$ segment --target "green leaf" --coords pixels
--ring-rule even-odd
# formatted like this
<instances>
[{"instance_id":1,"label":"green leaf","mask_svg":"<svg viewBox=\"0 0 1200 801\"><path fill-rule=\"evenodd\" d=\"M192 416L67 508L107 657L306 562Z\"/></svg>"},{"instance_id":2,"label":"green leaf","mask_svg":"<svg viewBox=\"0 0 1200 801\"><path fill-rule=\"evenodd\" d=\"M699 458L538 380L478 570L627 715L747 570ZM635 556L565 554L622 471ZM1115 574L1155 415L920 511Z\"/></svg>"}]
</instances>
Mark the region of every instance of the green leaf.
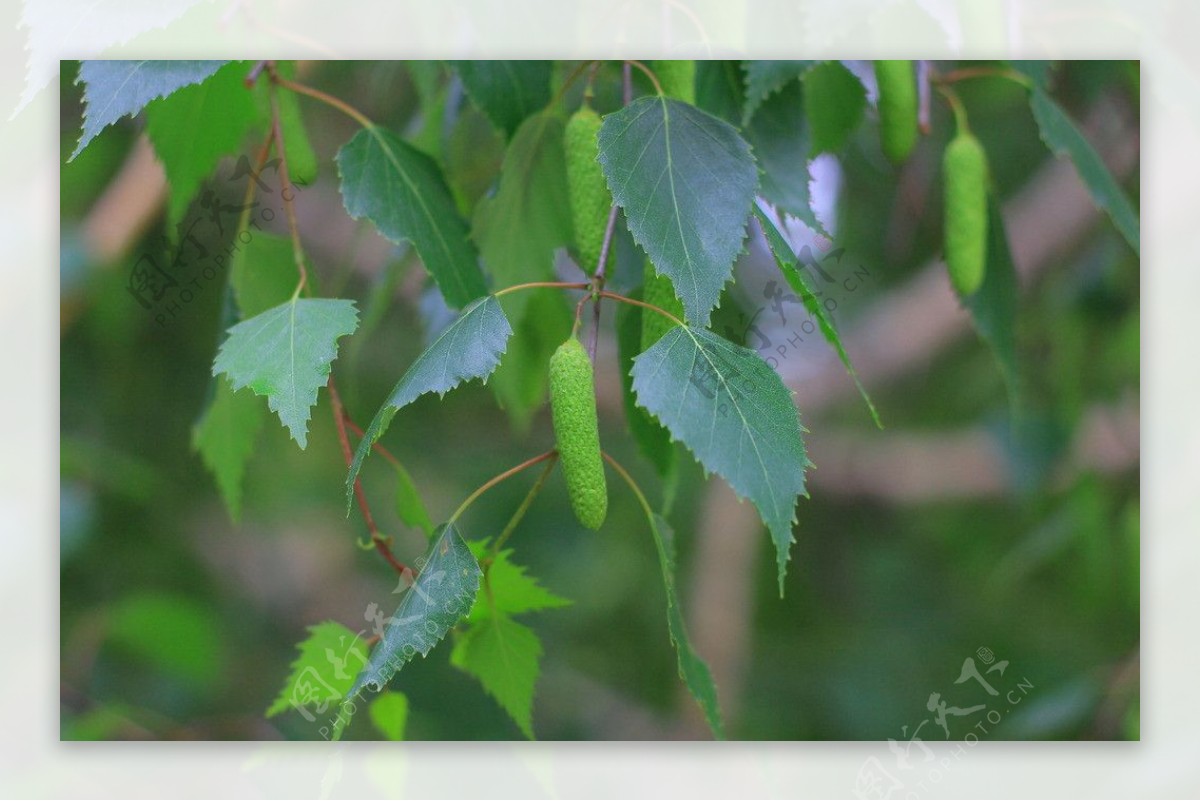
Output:
<instances>
[{"instance_id":1,"label":"green leaf","mask_svg":"<svg viewBox=\"0 0 1200 801\"><path fill-rule=\"evenodd\" d=\"M230 281L241 318L248 319L290 300L299 281L291 238L255 231L247 242L239 243L239 249L233 256L230 267Z\"/></svg>"},{"instance_id":2,"label":"green leaf","mask_svg":"<svg viewBox=\"0 0 1200 801\"><path fill-rule=\"evenodd\" d=\"M605 118L599 136L599 159L615 201L624 209L631 234L650 258L657 272L669 276L691 322L706 327L742 245L758 182L757 169L749 146L733 126L686 103L655 96L643 97Z\"/></svg>"},{"instance_id":3,"label":"green leaf","mask_svg":"<svg viewBox=\"0 0 1200 801\"><path fill-rule=\"evenodd\" d=\"M199 454L206 467L214 476L223 499L232 519L236 522L240 516L242 493L242 483L247 463L254 450L256 439L264 421L262 405L250 392L236 393L223 381L217 381L212 401L192 430L192 446Z\"/></svg>"},{"instance_id":4,"label":"green leaf","mask_svg":"<svg viewBox=\"0 0 1200 801\"><path fill-rule=\"evenodd\" d=\"M1057 155L1067 155L1074 164L1080 176L1088 188L1096 205L1105 211L1136 254L1140 256L1140 227L1138 215L1128 198L1091 144L1085 138L1062 108L1040 89L1034 89L1030 94L1031 108L1042 138L1050 150Z\"/></svg>"},{"instance_id":5,"label":"green leaf","mask_svg":"<svg viewBox=\"0 0 1200 801\"><path fill-rule=\"evenodd\" d=\"M808 165L808 156L811 150L810 134L804 111L803 88L799 82L792 82L762 105L752 119L747 130L747 136L755 152L760 171L761 193L767 200L781 210L794 216L813 230L827 237L828 235L812 209L810 190L811 177Z\"/></svg>"},{"instance_id":6,"label":"green leaf","mask_svg":"<svg viewBox=\"0 0 1200 801\"><path fill-rule=\"evenodd\" d=\"M521 320L514 324L516 332L490 382L500 406L505 409L516 431L523 435L527 433L535 412L543 406L547 396L549 374L547 368L548 360L555 350L570 334L574 318L566 294L554 288L509 294L500 299L507 314L513 315L508 302L524 296L527 302L523 308Z\"/></svg>"},{"instance_id":7,"label":"green leaf","mask_svg":"<svg viewBox=\"0 0 1200 801\"><path fill-rule=\"evenodd\" d=\"M468 620L473 623L485 619L493 614L513 615L571 605L572 601L557 595L542 587L534 577L527 575L525 567L511 562L512 549L505 549L495 554L485 573L486 595L482 592L471 610ZM478 560L487 558L490 553L485 539L470 543L471 550Z\"/></svg>"},{"instance_id":8,"label":"green leaf","mask_svg":"<svg viewBox=\"0 0 1200 801\"><path fill-rule=\"evenodd\" d=\"M394 691L386 691L379 694L370 704L368 708L369 717L378 731L389 741L403 741L407 722L409 705L407 697L402 693Z\"/></svg>"},{"instance_id":9,"label":"green leaf","mask_svg":"<svg viewBox=\"0 0 1200 801\"><path fill-rule=\"evenodd\" d=\"M395 243L412 242L449 305L458 308L485 294L486 285L464 221L459 215L439 168L433 160L387 130L375 127L359 131L335 156L345 208L351 218L368 218L386 238Z\"/></svg>"},{"instance_id":10,"label":"green leaf","mask_svg":"<svg viewBox=\"0 0 1200 801\"><path fill-rule=\"evenodd\" d=\"M675 579L676 570L673 531L663 517L653 512L640 488L622 467L613 464L636 496L646 516L652 532L659 557L667 600L667 614L669 634L677 654L678 673L701 708L710 727L718 739L723 739L724 734L715 685L707 665L692 648L680 604Z\"/></svg>"},{"instance_id":11,"label":"green leaf","mask_svg":"<svg viewBox=\"0 0 1200 801\"><path fill-rule=\"evenodd\" d=\"M406 592L390 621L381 641L371 654L369 663L357 677L347 696L353 699L369 686L376 692L383 689L396 673L417 654L425 656L470 609L478 591L481 572L478 563L453 523L440 526L436 539L425 556L420 572Z\"/></svg>"},{"instance_id":12,"label":"green leaf","mask_svg":"<svg viewBox=\"0 0 1200 801\"><path fill-rule=\"evenodd\" d=\"M397 461L394 465L398 478L396 501L397 514L406 525L421 528L428 538L434 534L434 526L417 489L407 469Z\"/></svg>"},{"instance_id":13,"label":"green leaf","mask_svg":"<svg viewBox=\"0 0 1200 801\"><path fill-rule=\"evenodd\" d=\"M226 374L234 391L249 385L257 395L267 395L269 408L275 411L301 448L306 448L308 418L320 387L326 383L333 359L337 356L337 338L353 333L357 325L357 314L352 301L340 299L294 299L233 326L214 361L213 375Z\"/></svg>"},{"instance_id":14,"label":"green leaf","mask_svg":"<svg viewBox=\"0 0 1200 801\"><path fill-rule=\"evenodd\" d=\"M187 86L164 98L151 102L146 108L146 132L165 171L169 186L167 219L170 231L181 220L204 181L213 173L222 157L240 150L249 131L262 120L263 111L243 82L250 65L245 62L234 62L224 66L203 83Z\"/></svg>"},{"instance_id":15,"label":"green leaf","mask_svg":"<svg viewBox=\"0 0 1200 801\"><path fill-rule=\"evenodd\" d=\"M526 737L533 740L532 719L532 704L542 650L541 642L532 630L503 614L493 614L472 626L464 636L458 640L451 655L452 664L476 677L485 688L514 720Z\"/></svg>"},{"instance_id":16,"label":"green leaf","mask_svg":"<svg viewBox=\"0 0 1200 801\"><path fill-rule=\"evenodd\" d=\"M266 712L266 717L272 717L293 708L301 711L305 718L312 722L316 719L311 710L314 706L320 714L345 697L352 684L357 671L367 664L367 647L358 639L359 635L339 623L327 621L308 628L308 637L297 645L299 653L278 696Z\"/></svg>"},{"instance_id":17,"label":"green leaf","mask_svg":"<svg viewBox=\"0 0 1200 801\"><path fill-rule=\"evenodd\" d=\"M476 60L453 62L468 96L506 136L511 137L525 119L544 108L550 102L550 81L553 68L553 61L521 60Z\"/></svg>"},{"instance_id":18,"label":"green leaf","mask_svg":"<svg viewBox=\"0 0 1200 801\"><path fill-rule=\"evenodd\" d=\"M216 616L211 610L184 596L155 593L140 593L122 598L107 610L106 640L155 669L185 683L196 690L211 686L223 668L225 654Z\"/></svg>"},{"instance_id":19,"label":"green leaf","mask_svg":"<svg viewBox=\"0 0 1200 801\"><path fill-rule=\"evenodd\" d=\"M804 471L809 465L801 435L802 427L790 393L776 372L754 351L734 344L704 329L677 326L664 335L660 341L634 360L633 385L638 404L655 415L668 429L674 438L683 441L707 470L722 475L739 495L754 502L775 543L781 596L792 534L797 496L805 492Z\"/></svg>"},{"instance_id":20,"label":"green leaf","mask_svg":"<svg viewBox=\"0 0 1200 801\"><path fill-rule=\"evenodd\" d=\"M701 708L710 727L718 739L723 739L724 735L716 688L707 664L692 648L680 604L675 577L676 569L673 531L664 518L647 510L660 562L667 599L667 614L669 635L677 651L678 673Z\"/></svg>"},{"instance_id":21,"label":"green leaf","mask_svg":"<svg viewBox=\"0 0 1200 801\"><path fill-rule=\"evenodd\" d=\"M759 60L742 62L745 75L745 98L742 113L743 124L752 119L760 105L771 95L781 89L793 80L799 78L821 62L812 60Z\"/></svg>"},{"instance_id":22,"label":"green leaf","mask_svg":"<svg viewBox=\"0 0 1200 801\"><path fill-rule=\"evenodd\" d=\"M831 61L817 65L806 73L803 79L805 112L808 119L812 140L812 156L824 152L836 152L842 149L849 137L863 119L866 106L866 90L860 80L839 62Z\"/></svg>"},{"instance_id":23,"label":"green leaf","mask_svg":"<svg viewBox=\"0 0 1200 801\"><path fill-rule=\"evenodd\" d=\"M755 214L782 275L792 289L801 299L807 311L816 321L826 341L833 346L867 406L877 427L883 427L877 411L866 390L862 385L846 351L831 317L810 285L804 272L800 269L797 257L770 218L760 209L756 207Z\"/></svg>"},{"instance_id":24,"label":"green leaf","mask_svg":"<svg viewBox=\"0 0 1200 801\"><path fill-rule=\"evenodd\" d=\"M546 112L529 117L518 129L504 157L498 188L494 196L480 201L475 215L472 235L479 247L481 255L497 285L503 287L525 282L553 280L554 250L570 244L573 238L563 143L564 123L557 115ZM519 327L530 292L519 292L506 297L505 310Z\"/></svg>"},{"instance_id":25,"label":"green leaf","mask_svg":"<svg viewBox=\"0 0 1200 801\"><path fill-rule=\"evenodd\" d=\"M741 62L734 60L697 60L696 65L696 106L734 125L741 124L744 99L743 75Z\"/></svg>"},{"instance_id":26,"label":"green leaf","mask_svg":"<svg viewBox=\"0 0 1200 801\"><path fill-rule=\"evenodd\" d=\"M630 372L635 358L641 353L642 333L642 308L631 304L621 304L617 311L616 330L617 335L619 371L622 385L622 395L627 424L640 452L653 465L660 476L665 477L675 468L676 450L666 429L636 403L633 392L633 380ZM634 299L640 299L639 293L634 293Z\"/></svg>"},{"instance_id":27,"label":"green leaf","mask_svg":"<svg viewBox=\"0 0 1200 801\"><path fill-rule=\"evenodd\" d=\"M1029 78L1039 87L1043 89L1048 88L1055 62L1048 60L1013 60L1008 63L1013 69Z\"/></svg>"},{"instance_id":28,"label":"green leaf","mask_svg":"<svg viewBox=\"0 0 1200 801\"><path fill-rule=\"evenodd\" d=\"M289 177L292 182L303 185L312 183L316 179L318 168L317 157L311 145L300 108L298 93L290 91L278 91L277 98L279 106L280 126L283 135ZM277 63L277 70L286 78L294 78L295 61L282 61ZM268 91L266 81L260 83L264 91Z\"/></svg>"},{"instance_id":29,"label":"green leaf","mask_svg":"<svg viewBox=\"0 0 1200 801\"><path fill-rule=\"evenodd\" d=\"M1015 269L1010 252L1002 214L995 198L989 197L989 218L987 259L983 282L979 290L962 301L970 312L973 324L980 336L992 349L1008 390L1011 403L1015 411L1020 405L1020 390L1016 348L1016 320L1019 288Z\"/></svg>"},{"instance_id":30,"label":"green leaf","mask_svg":"<svg viewBox=\"0 0 1200 801\"><path fill-rule=\"evenodd\" d=\"M156 61L104 60L86 60L81 62L77 82L84 84L83 97L85 105L81 138L68 161L73 160L96 135L109 125L128 115L135 115L149 103L157 98L168 96L183 87L203 81L214 74L226 62L220 61L193 61L171 60Z\"/></svg>"},{"instance_id":31,"label":"green leaf","mask_svg":"<svg viewBox=\"0 0 1200 801\"><path fill-rule=\"evenodd\" d=\"M371 448L385 432L396 412L422 395L433 391L442 396L462 382L476 378L485 379L494 371L512 333L511 327L497 299L490 295L467 307L414 362L400 379L368 427L355 454L346 479L347 515L353 498L354 483Z\"/></svg>"}]
</instances>

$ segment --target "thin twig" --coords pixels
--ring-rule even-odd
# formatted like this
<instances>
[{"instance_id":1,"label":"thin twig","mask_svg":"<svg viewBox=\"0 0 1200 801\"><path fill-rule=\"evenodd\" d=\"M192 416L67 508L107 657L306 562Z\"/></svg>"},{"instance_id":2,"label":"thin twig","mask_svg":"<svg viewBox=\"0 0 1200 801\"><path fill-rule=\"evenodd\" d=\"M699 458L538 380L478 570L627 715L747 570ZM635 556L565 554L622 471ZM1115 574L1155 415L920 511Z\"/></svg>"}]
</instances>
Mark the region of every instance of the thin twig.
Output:
<instances>
[{"instance_id":1,"label":"thin twig","mask_svg":"<svg viewBox=\"0 0 1200 801\"><path fill-rule=\"evenodd\" d=\"M342 112L356 121L363 127L370 129L375 127L374 123L364 114L348 103L330 94L306 85L285 78L274 71L271 75L274 84L320 101Z\"/></svg>"},{"instance_id":2,"label":"thin twig","mask_svg":"<svg viewBox=\"0 0 1200 801\"><path fill-rule=\"evenodd\" d=\"M541 490L557 462L557 451L548 459L544 469L501 533L494 542L490 550L491 558L495 557L519 524Z\"/></svg>"},{"instance_id":3,"label":"thin twig","mask_svg":"<svg viewBox=\"0 0 1200 801\"><path fill-rule=\"evenodd\" d=\"M374 547L396 572L402 576L412 577L414 571L395 557L388 544L388 539L380 533L372 515L360 479L356 477L354 484L354 491L357 502L366 524ZM331 373L327 386L330 394L332 410L342 451L348 469L352 463L353 456L346 430L348 417L343 406Z\"/></svg>"},{"instance_id":4,"label":"thin twig","mask_svg":"<svg viewBox=\"0 0 1200 801\"><path fill-rule=\"evenodd\" d=\"M601 313L600 299L606 278L606 265L614 233L619 207L613 202L607 222L598 265L594 273L591 286L596 297L593 315L593 326L590 337L588 350L590 358L594 363L597 349Z\"/></svg>"},{"instance_id":5,"label":"thin twig","mask_svg":"<svg viewBox=\"0 0 1200 801\"><path fill-rule=\"evenodd\" d=\"M270 87L270 99L272 119L272 130L279 162L279 173L282 185L281 193L292 241L293 256L299 275L299 281L292 298L297 298L309 283L294 205L295 190L290 178L284 138L282 132L279 107L275 86ZM274 75L273 65L268 64L267 68Z\"/></svg>"},{"instance_id":6,"label":"thin twig","mask_svg":"<svg viewBox=\"0 0 1200 801\"><path fill-rule=\"evenodd\" d=\"M686 325L683 321L658 306L608 291L603 291L597 294L603 297L611 298L620 302L638 306L652 310L666 317L677 325L682 326Z\"/></svg>"},{"instance_id":7,"label":"thin twig","mask_svg":"<svg viewBox=\"0 0 1200 801\"><path fill-rule=\"evenodd\" d=\"M447 525L453 524L473 502L489 489L529 467L556 456L557 450L550 450L526 461L492 478L473 492L458 508L449 519Z\"/></svg>"},{"instance_id":8,"label":"thin twig","mask_svg":"<svg viewBox=\"0 0 1200 801\"><path fill-rule=\"evenodd\" d=\"M591 285L585 282L532 282L510 286L493 293L494 297L499 297L512 292L534 288L588 289Z\"/></svg>"},{"instance_id":9,"label":"thin twig","mask_svg":"<svg viewBox=\"0 0 1200 801\"><path fill-rule=\"evenodd\" d=\"M374 442L371 447L395 467L402 467L400 461L384 446L380 443ZM360 440L366 437L363 430L346 415L344 420L348 428L358 436Z\"/></svg>"}]
</instances>

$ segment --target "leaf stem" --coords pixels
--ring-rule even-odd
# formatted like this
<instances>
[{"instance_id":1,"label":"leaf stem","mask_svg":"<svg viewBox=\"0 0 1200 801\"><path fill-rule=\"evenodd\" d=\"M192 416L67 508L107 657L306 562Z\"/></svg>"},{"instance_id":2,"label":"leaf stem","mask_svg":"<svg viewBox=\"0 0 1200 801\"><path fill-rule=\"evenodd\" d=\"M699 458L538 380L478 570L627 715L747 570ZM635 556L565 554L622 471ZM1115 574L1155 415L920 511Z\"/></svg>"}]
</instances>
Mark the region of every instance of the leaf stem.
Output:
<instances>
[{"instance_id":1,"label":"leaf stem","mask_svg":"<svg viewBox=\"0 0 1200 801\"><path fill-rule=\"evenodd\" d=\"M949 84L965 80L988 77L1005 79L1016 83L1027 89L1034 89L1033 82L1026 76L1016 70L991 67L969 67L950 71L942 75L935 76L933 80L939 84Z\"/></svg>"},{"instance_id":2,"label":"leaf stem","mask_svg":"<svg viewBox=\"0 0 1200 801\"><path fill-rule=\"evenodd\" d=\"M274 84L320 101L340 111L353 119L363 127L370 129L376 127L374 122L370 120L367 116L348 103L332 95L312 87L285 78L276 72L272 72L272 80Z\"/></svg>"},{"instance_id":3,"label":"leaf stem","mask_svg":"<svg viewBox=\"0 0 1200 801\"><path fill-rule=\"evenodd\" d=\"M634 66L641 70L649 79L654 86L659 96L664 96L664 92L654 72L641 62L636 60L626 60L626 64Z\"/></svg>"},{"instance_id":4,"label":"leaf stem","mask_svg":"<svg viewBox=\"0 0 1200 801\"><path fill-rule=\"evenodd\" d=\"M666 317L677 325L687 327L684 322L669 312L655 305L646 302L608 291L602 291L597 294L603 297L611 298L617 301L650 309Z\"/></svg>"},{"instance_id":5,"label":"leaf stem","mask_svg":"<svg viewBox=\"0 0 1200 801\"><path fill-rule=\"evenodd\" d=\"M534 288L588 289L591 285L585 282L531 282L510 286L495 292L493 296L497 298L509 293Z\"/></svg>"},{"instance_id":6,"label":"leaf stem","mask_svg":"<svg viewBox=\"0 0 1200 801\"><path fill-rule=\"evenodd\" d=\"M610 455L606 452L602 451L602 456L609 464L623 479L634 493L649 519L653 522L653 511L641 488L628 472Z\"/></svg>"},{"instance_id":7,"label":"leaf stem","mask_svg":"<svg viewBox=\"0 0 1200 801\"><path fill-rule=\"evenodd\" d=\"M969 133L970 129L966 109L962 102L954 91L947 86L938 83L937 88L939 93L951 108L954 114L957 128L960 133Z\"/></svg>"},{"instance_id":8,"label":"leaf stem","mask_svg":"<svg viewBox=\"0 0 1200 801\"><path fill-rule=\"evenodd\" d=\"M456 510L451 516L447 524L454 524L470 505L489 489L527 468L546 460L557 456L557 451L552 449L511 468L487 481L472 493Z\"/></svg>"},{"instance_id":9,"label":"leaf stem","mask_svg":"<svg viewBox=\"0 0 1200 801\"><path fill-rule=\"evenodd\" d=\"M569 87L589 68L593 69L601 63L598 61L583 61L564 81L556 94L546 108L550 108L562 101Z\"/></svg>"},{"instance_id":10,"label":"leaf stem","mask_svg":"<svg viewBox=\"0 0 1200 801\"><path fill-rule=\"evenodd\" d=\"M387 537L381 534L372 515L360 480L356 477L354 485L355 496L371 537L371 543L380 554L399 575L413 577L412 569L396 558L390 548ZM353 457L346 431L348 417L343 406L333 378L331 374L327 385L330 393L331 405L340 444L347 467L351 465Z\"/></svg>"},{"instance_id":11,"label":"leaf stem","mask_svg":"<svg viewBox=\"0 0 1200 801\"><path fill-rule=\"evenodd\" d=\"M490 559L495 557L519 524L541 490L557 462L557 452L553 452L552 456L548 459L545 467L534 484L501 533L494 542L490 549Z\"/></svg>"}]
</instances>

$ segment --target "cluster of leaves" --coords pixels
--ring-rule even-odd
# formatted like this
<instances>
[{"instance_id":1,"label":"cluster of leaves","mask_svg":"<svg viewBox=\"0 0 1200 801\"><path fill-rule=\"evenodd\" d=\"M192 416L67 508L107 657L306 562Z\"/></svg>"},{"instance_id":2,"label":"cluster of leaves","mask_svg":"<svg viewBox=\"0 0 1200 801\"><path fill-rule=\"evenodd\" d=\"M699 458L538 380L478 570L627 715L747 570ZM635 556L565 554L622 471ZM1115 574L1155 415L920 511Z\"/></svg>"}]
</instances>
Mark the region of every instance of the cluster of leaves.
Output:
<instances>
[{"instance_id":1,"label":"cluster of leaves","mask_svg":"<svg viewBox=\"0 0 1200 801\"><path fill-rule=\"evenodd\" d=\"M523 427L545 400L545 359L571 331L570 306L561 291L503 292L519 283L554 281L556 252L577 252L569 209L563 141L564 122L585 76L604 115L596 146L607 186L621 213L616 237L631 239L656 272L670 280L685 318L644 352L636 335L644 308L624 307L617 328L630 433L665 481L672 480L676 442L756 506L774 545L781 594L808 460L792 395L760 355L707 330L752 225L761 229L784 277L853 376L839 333L775 221L787 214L824 233L809 199L809 162L821 153L839 153L867 116L868 88L839 61L697 61L693 86L682 97L668 96L638 78L634 100L620 102L620 65L477 61L445 65L411 65L427 126L409 139L354 114L363 126L334 156L347 215L369 221L388 241L411 244L455 317L400 378L362 436L345 480L348 508L366 459L399 410L427 392L442 395L469 380L490 378L498 400ZM542 648L536 634L515 616L569 603L541 587L511 560L512 552L465 540L453 520L435 529L408 472L397 463L401 518L430 534L430 546L382 637L354 674L335 646L358 637L336 623L313 627L287 684L268 714L334 702L347 711L364 689L382 690L407 662L453 632L451 663L477 677L527 736L532 736L532 705ZM239 322L229 328L214 361L214 395L195 431L195 446L214 475L233 516L239 514L243 472L265 415L260 395L303 449L312 408L337 356L338 341L358 330L358 313L352 300L312 297L297 245L283 238L260 233L237 254L228 276ZM171 188L167 221L174 227L221 157L239 151L249 133L278 125L290 178L309 182L317 167L289 84L245 86L250 63L188 62L85 62L80 72L87 108L78 151L109 124L145 109L147 134L165 165ZM1136 251L1137 215L1092 148L1045 90L1045 70L1026 71L1033 111L1047 145L1073 159L1095 197ZM1016 373L1012 326L1017 285L995 200L991 203L986 279L977 293L963 300L1013 386ZM668 604L668 624L682 677L718 735L722 728L712 677L690 646L675 586L673 534L667 522L620 467L646 514L659 554ZM453 150L430 132L455 95L449 87L462 86L471 105L459 113L460 126L482 117L504 152L497 177L478 186L452 173ZM382 693L370 703L370 716L384 736L401 736L408 704L400 694ZM307 696L302 685L316 669L324 679L325 695ZM339 737L348 716L338 715L332 734Z\"/></svg>"}]
</instances>

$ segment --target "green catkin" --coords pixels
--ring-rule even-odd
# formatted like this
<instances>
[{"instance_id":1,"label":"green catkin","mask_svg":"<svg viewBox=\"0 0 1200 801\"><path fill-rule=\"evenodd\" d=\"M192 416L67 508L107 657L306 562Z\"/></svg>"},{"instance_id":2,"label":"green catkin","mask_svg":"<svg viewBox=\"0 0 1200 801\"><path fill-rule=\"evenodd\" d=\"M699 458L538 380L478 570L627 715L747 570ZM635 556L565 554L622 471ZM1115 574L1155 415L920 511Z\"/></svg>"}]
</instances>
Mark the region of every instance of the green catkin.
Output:
<instances>
[{"instance_id":1,"label":"green catkin","mask_svg":"<svg viewBox=\"0 0 1200 801\"><path fill-rule=\"evenodd\" d=\"M601 120L598 114L588 106L582 106L569 118L564 135L567 179L579 266L586 273L591 274L598 266L612 200L599 163L597 136L601 126Z\"/></svg>"},{"instance_id":2,"label":"green catkin","mask_svg":"<svg viewBox=\"0 0 1200 801\"><path fill-rule=\"evenodd\" d=\"M916 80L912 61L903 60L876 60L874 65L878 88L878 107L880 123L880 135L883 152L895 165L906 161L918 138L918 104Z\"/></svg>"},{"instance_id":3,"label":"green catkin","mask_svg":"<svg viewBox=\"0 0 1200 801\"><path fill-rule=\"evenodd\" d=\"M944 242L945 258L951 282L961 296L970 296L978 290L984 279L988 233L987 202L988 166L985 152L979 141L968 131L961 130L945 149L943 160L945 207Z\"/></svg>"},{"instance_id":4,"label":"green catkin","mask_svg":"<svg viewBox=\"0 0 1200 801\"><path fill-rule=\"evenodd\" d=\"M549 363L549 380L552 417L559 456L562 463L572 507L580 523L589 529L596 530L603 524L607 510L607 490L599 440L593 366L582 344L573 335L554 352Z\"/></svg>"},{"instance_id":5,"label":"green catkin","mask_svg":"<svg viewBox=\"0 0 1200 801\"><path fill-rule=\"evenodd\" d=\"M651 67L658 80L665 96L692 104L695 104L695 61L689 60L659 60L652 62Z\"/></svg>"},{"instance_id":6,"label":"green catkin","mask_svg":"<svg viewBox=\"0 0 1200 801\"><path fill-rule=\"evenodd\" d=\"M676 296L670 279L657 273L648 259L645 263L642 297L644 302L658 307L681 319L685 316L682 304ZM675 325L670 319L650 309L643 309L641 314L642 324L641 351L645 352Z\"/></svg>"}]
</instances>

